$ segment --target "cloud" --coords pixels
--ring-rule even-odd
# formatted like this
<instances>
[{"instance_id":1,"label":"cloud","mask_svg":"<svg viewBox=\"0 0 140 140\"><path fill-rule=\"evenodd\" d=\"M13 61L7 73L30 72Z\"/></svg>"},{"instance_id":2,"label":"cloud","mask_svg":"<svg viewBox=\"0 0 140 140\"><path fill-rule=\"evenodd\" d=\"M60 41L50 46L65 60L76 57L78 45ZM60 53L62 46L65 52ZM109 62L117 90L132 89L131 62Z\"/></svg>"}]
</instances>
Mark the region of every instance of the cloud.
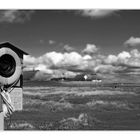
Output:
<instances>
[{"instance_id":1,"label":"cloud","mask_svg":"<svg viewBox=\"0 0 140 140\"><path fill-rule=\"evenodd\" d=\"M95 47L97 46L93 44L87 44L86 48L83 50L81 51L85 54L87 54L92 55L98 52L99 48Z\"/></svg>"},{"instance_id":2,"label":"cloud","mask_svg":"<svg viewBox=\"0 0 140 140\"><path fill-rule=\"evenodd\" d=\"M15 23L22 23L26 21L26 20L30 20L31 15L35 12L31 10L30 11L28 10L1 10L0 13L0 22Z\"/></svg>"},{"instance_id":3,"label":"cloud","mask_svg":"<svg viewBox=\"0 0 140 140\"><path fill-rule=\"evenodd\" d=\"M99 55L95 57L93 57L87 54L85 55L80 54L77 52L68 52L70 53L66 52L62 53L58 52L49 52L43 55L44 56L39 57L38 62L41 64L43 64L47 66L47 68L54 69L62 69L75 72L94 72L94 67L100 64L102 64L103 60L104 57ZM45 69L45 66L43 66L42 69Z\"/></svg>"},{"instance_id":4,"label":"cloud","mask_svg":"<svg viewBox=\"0 0 140 140\"><path fill-rule=\"evenodd\" d=\"M130 51L130 55L135 58L140 58L140 52L136 49L134 49Z\"/></svg>"},{"instance_id":5,"label":"cloud","mask_svg":"<svg viewBox=\"0 0 140 140\"><path fill-rule=\"evenodd\" d=\"M107 55L109 56L105 59L105 63L108 64L116 64L118 60L118 57L114 55Z\"/></svg>"},{"instance_id":6,"label":"cloud","mask_svg":"<svg viewBox=\"0 0 140 140\"><path fill-rule=\"evenodd\" d=\"M54 52L49 52L40 57L39 58L39 62L45 64L49 67L55 66L59 65L59 64L63 59L63 55L64 54L60 53L53 51Z\"/></svg>"},{"instance_id":7,"label":"cloud","mask_svg":"<svg viewBox=\"0 0 140 140\"><path fill-rule=\"evenodd\" d=\"M122 66L127 68L131 67L132 68L140 68L140 52L136 49L134 49L129 52L123 51L117 55L116 56L114 55L108 55L104 61L105 64L107 64L115 66Z\"/></svg>"},{"instance_id":8,"label":"cloud","mask_svg":"<svg viewBox=\"0 0 140 140\"><path fill-rule=\"evenodd\" d=\"M28 65L32 64L31 65L35 64L35 63L37 59L34 57L30 55L24 55L24 64L26 65L30 64Z\"/></svg>"},{"instance_id":9,"label":"cloud","mask_svg":"<svg viewBox=\"0 0 140 140\"><path fill-rule=\"evenodd\" d=\"M33 80L43 81L50 80L52 77L52 75L46 72L42 71L38 71L32 79Z\"/></svg>"},{"instance_id":10,"label":"cloud","mask_svg":"<svg viewBox=\"0 0 140 140\"><path fill-rule=\"evenodd\" d=\"M39 76L43 77L43 75L46 75L47 79L51 75L53 77L57 77L68 76L68 77L76 75L76 73L89 73L95 73L100 74L105 77L107 77L103 75L113 74L111 75L115 74L114 78L118 75L122 73L139 73L140 71L140 53L137 49L133 49L129 51L123 51L119 53L116 55L110 54L106 56L97 53L99 49L93 44L87 44L87 46L83 49L82 53L78 53L74 49L73 52L69 45L65 46L66 50L68 47L68 50L64 52L55 52L57 51L48 52L37 58L34 57L29 55L24 57L24 66L25 64L28 69L31 69L31 67L35 70L39 70L43 73L38 73L37 77L39 78ZM114 76L109 76L112 77Z\"/></svg>"},{"instance_id":11,"label":"cloud","mask_svg":"<svg viewBox=\"0 0 140 140\"><path fill-rule=\"evenodd\" d=\"M82 10L78 12L82 15L82 16L94 18L100 18L107 17L112 15L117 11L115 10L107 10L93 9L89 9L87 10Z\"/></svg>"},{"instance_id":12,"label":"cloud","mask_svg":"<svg viewBox=\"0 0 140 140\"><path fill-rule=\"evenodd\" d=\"M105 57L104 62L100 65L99 65L93 69L96 70L94 71L101 73L111 73L109 74L114 73L114 74L117 73L124 73L129 72L127 71L131 69L131 72L135 71L136 69L140 69L140 52L136 49L134 49L129 52L123 51L121 52L117 55L111 55L111 54Z\"/></svg>"},{"instance_id":13,"label":"cloud","mask_svg":"<svg viewBox=\"0 0 140 140\"><path fill-rule=\"evenodd\" d=\"M89 55L82 55L77 52L63 52L65 53L58 52L52 51L54 52L49 52L37 58L34 57L29 55L24 57L24 65L29 68L32 67L36 70L40 70L46 72L44 71L48 71L48 69L54 69L52 70L58 69L62 69L70 71L77 71L75 72L84 71L88 71L88 70L92 71L95 64L96 66L98 62L99 64L99 60L92 60L92 57Z\"/></svg>"},{"instance_id":14,"label":"cloud","mask_svg":"<svg viewBox=\"0 0 140 140\"><path fill-rule=\"evenodd\" d=\"M52 74L52 70L47 67L47 65L43 64L37 64L39 65L35 65L37 66L33 69L45 72L49 74Z\"/></svg>"},{"instance_id":15,"label":"cloud","mask_svg":"<svg viewBox=\"0 0 140 140\"><path fill-rule=\"evenodd\" d=\"M120 53L116 56L114 55L107 55L109 56L105 59L105 63L107 64L118 65L122 64L126 64L128 60L131 56L132 55L128 52L124 51Z\"/></svg>"},{"instance_id":16,"label":"cloud","mask_svg":"<svg viewBox=\"0 0 140 140\"><path fill-rule=\"evenodd\" d=\"M33 70L35 68L37 63L35 62L37 62L37 58L34 57L29 55L24 55L23 64L24 71L29 70Z\"/></svg>"},{"instance_id":17,"label":"cloud","mask_svg":"<svg viewBox=\"0 0 140 140\"><path fill-rule=\"evenodd\" d=\"M55 68L63 68L61 67L65 68L68 68L70 66L76 66L80 64L82 60L82 56L78 53L77 52L73 52L67 53L68 52L63 53L53 52L48 52L50 53L46 53L44 56L43 55L41 59L43 60L42 62L46 64L50 67Z\"/></svg>"},{"instance_id":18,"label":"cloud","mask_svg":"<svg viewBox=\"0 0 140 140\"><path fill-rule=\"evenodd\" d=\"M84 58L82 59L87 60L91 60L93 58L89 55L86 55L82 57Z\"/></svg>"},{"instance_id":19,"label":"cloud","mask_svg":"<svg viewBox=\"0 0 140 140\"><path fill-rule=\"evenodd\" d=\"M68 45L65 45L63 49L64 49L64 52L71 52L75 50L74 48Z\"/></svg>"},{"instance_id":20,"label":"cloud","mask_svg":"<svg viewBox=\"0 0 140 140\"><path fill-rule=\"evenodd\" d=\"M96 66L94 69L95 72L102 73L111 73L109 74L113 73L124 70L122 66L117 66L109 65L105 65L101 64L101 65Z\"/></svg>"},{"instance_id":21,"label":"cloud","mask_svg":"<svg viewBox=\"0 0 140 140\"><path fill-rule=\"evenodd\" d=\"M122 52L118 54L118 59L124 60L131 57L130 53L125 51Z\"/></svg>"},{"instance_id":22,"label":"cloud","mask_svg":"<svg viewBox=\"0 0 140 140\"><path fill-rule=\"evenodd\" d=\"M138 37L132 37L134 36L130 37L129 39L124 42L124 44L128 47L135 47L139 45L140 45L140 38Z\"/></svg>"},{"instance_id":23,"label":"cloud","mask_svg":"<svg viewBox=\"0 0 140 140\"><path fill-rule=\"evenodd\" d=\"M49 44L52 45L56 43L54 40L49 40Z\"/></svg>"},{"instance_id":24,"label":"cloud","mask_svg":"<svg viewBox=\"0 0 140 140\"><path fill-rule=\"evenodd\" d=\"M25 56L24 61L25 65L28 67L34 67L35 70L39 70L50 74L52 71L53 70L65 70L75 72L96 72L107 73L115 71L115 65L116 67L118 66L122 63L124 63L125 62L121 60L125 60L128 56L127 52L123 52L119 54L116 56L111 55L105 58L105 56L101 55L96 55L92 56L87 54L85 55L80 54L77 52L63 52L65 53L58 52L52 51L54 52L49 52L37 58L36 58L32 56ZM116 60L114 61L113 59L115 58ZM116 70L117 72L117 69Z\"/></svg>"},{"instance_id":25,"label":"cloud","mask_svg":"<svg viewBox=\"0 0 140 140\"><path fill-rule=\"evenodd\" d=\"M30 69L32 69L29 67L33 67L33 69L42 71L47 73L50 74L52 73L52 70L65 70L75 72L87 72L110 73L114 73L122 71L130 67L140 68L140 52L136 49L134 49L129 52L123 51L117 55L111 55L105 56L97 54L98 55L92 55L92 56L87 54L85 55L80 54L77 52L63 52L65 53L58 52L52 51L54 52L49 52L37 58L36 58L32 56L25 56L24 59L24 65Z\"/></svg>"}]
</instances>

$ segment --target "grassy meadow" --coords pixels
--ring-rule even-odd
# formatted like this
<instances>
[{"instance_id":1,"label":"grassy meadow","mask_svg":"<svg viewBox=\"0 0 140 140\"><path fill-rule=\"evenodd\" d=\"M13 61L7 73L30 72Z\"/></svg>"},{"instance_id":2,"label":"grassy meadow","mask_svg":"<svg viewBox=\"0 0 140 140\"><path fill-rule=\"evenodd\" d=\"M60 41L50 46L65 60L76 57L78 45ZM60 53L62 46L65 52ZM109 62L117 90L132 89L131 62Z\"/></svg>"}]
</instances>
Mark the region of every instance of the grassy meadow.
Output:
<instances>
[{"instance_id":1,"label":"grassy meadow","mask_svg":"<svg viewBox=\"0 0 140 140\"><path fill-rule=\"evenodd\" d=\"M10 120L5 120L6 124L5 130L140 130L140 88L138 84L128 84L130 83L124 84L97 84L90 82L25 82L23 90L23 111L17 111L11 116Z\"/></svg>"}]
</instances>

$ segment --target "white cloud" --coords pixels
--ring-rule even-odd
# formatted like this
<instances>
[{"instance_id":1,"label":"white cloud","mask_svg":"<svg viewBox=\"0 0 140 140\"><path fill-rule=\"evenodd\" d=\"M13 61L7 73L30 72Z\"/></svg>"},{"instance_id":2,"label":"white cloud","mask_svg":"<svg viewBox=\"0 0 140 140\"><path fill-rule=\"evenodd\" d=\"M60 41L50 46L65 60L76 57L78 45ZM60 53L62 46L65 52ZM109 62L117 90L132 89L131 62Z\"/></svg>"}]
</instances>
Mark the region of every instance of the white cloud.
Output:
<instances>
[{"instance_id":1,"label":"white cloud","mask_svg":"<svg viewBox=\"0 0 140 140\"><path fill-rule=\"evenodd\" d=\"M35 12L31 10L30 11L28 10L1 10L0 13L0 22L15 23L22 23L27 20L30 20L31 15Z\"/></svg>"},{"instance_id":2,"label":"white cloud","mask_svg":"<svg viewBox=\"0 0 140 140\"><path fill-rule=\"evenodd\" d=\"M106 59L105 60L106 65L107 64L118 65L123 64L127 64L128 61L131 56L132 55L128 52L124 51L120 53L116 56L114 55L108 55Z\"/></svg>"},{"instance_id":3,"label":"white cloud","mask_svg":"<svg viewBox=\"0 0 140 140\"><path fill-rule=\"evenodd\" d=\"M79 13L83 16L91 17L92 18L101 18L109 16L115 13L116 10L107 10L93 9L88 9L84 10L81 10Z\"/></svg>"},{"instance_id":4,"label":"white cloud","mask_svg":"<svg viewBox=\"0 0 140 140\"><path fill-rule=\"evenodd\" d=\"M41 81L44 80L42 81L49 80L52 78L52 77L53 76L45 71L38 71L33 78L33 80L37 80Z\"/></svg>"},{"instance_id":5,"label":"white cloud","mask_svg":"<svg viewBox=\"0 0 140 140\"><path fill-rule=\"evenodd\" d=\"M64 54L60 53L54 51L52 52L47 53L41 57L40 58L43 62L44 63L50 66L55 65L55 66L59 64L63 59L63 55Z\"/></svg>"},{"instance_id":6,"label":"white cloud","mask_svg":"<svg viewBox=\"0 0 140 140\"><path fill-rule=\"evenodd\" d=\"M104 73L111 73L116 70L116 67L111 65L105 65L101 64L101 65L96 66L94 69L95 72Z\"/></svg>"},{"instance_id":7,"label":"white cloud","mask_svg":"<svg viewBox=\"0 0 140 140\"><path fill-rule=\"evenodd\" d=\"M86 48L82 51L83 53L91 55L95 53L99 50L96 46L97 45L91 44L87 44Z\"/></svg>"},{"instance_id":8,"label":"white cloud","mask_svg":"<svg viewBox=\"0 0 140 140\"><path fill-rule=\"evenodd\" d=\"M59 68L68 69L66 68L71 67L75 66L76 67L80 65L82 61L83 60L81 55L79 53L75 52L66 53L65 51L65 53L55 52L50 52L48 53L47 53L41 57L40 58L41 61L40 62L45 64L49 67L54 68Z\"/></svg>"},{"instance_id":9,"label":"white cloud","mask_svg":"<svg viewBox=\"0 0 140 140\"><path fill-rule=\"evenodd\" d=\"M24 65L30 70L32 66L35 70L39 70L45 72L49 74L53 72L51 71L56 69L59 70L66 70L76 72L87 72L89 71L103 73L113 73L118 71L122 71L128 67L140 67L140 53L138 50L134 49L129 52L123 51L117 55L109 55L105 57L106 56L98 55L91 56L89 55L82 55L76 52L72 52L66 53L68 52L63 53L57 52L49 52L37 58L34 57L29 55L24 57Z\"/></svg>"},{"instance_id":10,"label":"white cloud","mask_svg":"<svg viewBox=\"0 0 140 140\"><path fill-rule=\"evenodd\" d=\"M33 70L36 66L37 62L36 64L37 61L37 58L34 57L29 55L24 55L23 64L24 71Z\"/></svg>"},{"instance_id":11,"label":"white cloud","mask_svg":"<svg viewBox=\"0 0 140 140\"><path fill-rule=\"evenodd\" d=\"M82 55L76 52L72 52L66 53L68 52L63 53L57 52L49 52L37 58L30 56L25 56L24 58L24 62L27 67L32 66L36 70L44 71L45 72L49 73L53 72L48 70L52 69L64 69L69 71L82 72L93 71L104 72L107 70L101 70L102 69L107 69L108 66L107 65L111 65L112 64L112 60L110 63L110 64L106 62L105 66L104 67L102 66L101 68L102 62L103 64L104 57L100 55L91 56L87 54L82 56ZM98 68L99 64L101 66ZM110 61L109 59L108 61ZM112 67L114 67L113 65ZM109 69L111 69L110 67ZM101 69L99 70L97 69Z\"/></svg>"},{"instance_id":12,"label":"white cloud","mask_svg":"<svg viewBox=\"0 0 140 140\"><path fill-rule=\"evenodd\" d=\"M140 58L140 52L136 49L134 49L130 51L131 56L136 58Z\"/></svg>"},{"instance_id":13,"label":"white cloud","mask_svg":"<svg viewBox=\"0 0 140 140\"><path fill-rule=\"evenodd\" d=\"M134 36L131 37L126 41L124 43L126 46L131 47L135 47L139 45L140 45L140 37L132 37Z\"/></svg>"},{"instance_id":14,"label":"white cloud","mask_svg":"<svg viewBox=\"0 0 140 140\"><path fill-rule=\"evenodd\" d=\"M91 60L93 58L89 55L86 55L82 57L84 58L82 59L87 60Z\"/></svg>"},{"instance_id":15,"label":"white cloud","mask_svg":"<svg viewBox=\"0 0 140 140\"><path fill-rule=\"evenodd\" d=\"M49 44L52 45L56 43L54 40L49 40Z\"/></svg>"},{"instance_id":16,"label":"white cloud","mask_svg":"<svg viewBox=\"0 0 140 140\"><path fill-rule=\"evenodd\" d=\"M118 57L114 55L107 55L109 56L105 59L105 63L108 64L116 64L117 60L118 62Z\"/></svg>"},{"instance_id":17,"label":"white cloud","mask_svg":"<svg viewBox=\"0 0 140 140\"><path fill-rule=\"evenodd\" d=\"M130 52L124 51L120 52L119 54L115 55L109 54L111 55L106 56L96 53L98 50L98 48L93 44L87 44L86 48L85 48L81 54L75 51L69 52L58 52L52 51L54 52L48 52L45 54L37 58L34 57L29 55L24 57L24 66L25 64L28 68L32 67L36 70L39 70L45 73L53 75L60 76L64 74L65 73L64 71L74 72L74 73L71 73L72 75L76 73L75 72L89 72L106 73L116 73L121 71L125 71L125 69L129 68L133 69L134 68L140 68L140 52L136 49L131 50Z\"/></svg>"},{"instance_id":18,"label":"white cloud","mask_svg":"<svg viewBox=\"0 0 140 140\"><path fill-rule=\"evenodd\" d=\"M121 64L126 64L127 65L130 57L131 57L130 53L125 51L124 51L120 53L119 53L117 57L118 57L118 63Z\"/></svg>"},{"instance_id":19,"label":"white cloud","mask_svg":"<svg viewBox=\"0 0 140 140\"><path fill-rule=\"evenodd\" d=\"M30 64L35 64L36 60L36 58L30 55L24 55L24 63L25 65Z\"/></svg>"},{"instance_id":20,"label":"white cloud","mask_svg":"<svg viewBox=\"0 0 140 140\"><path fill-rule=\"evenodd\" d=\"M47 67L47 65L43 64L38 64L35 68L35 70L37 70L45 72L49 74L52 74L54 72L52 70Z\"/></svg>"},{"instance_id":21,"label":"white cloud","mask_svg":"<svg viewBox=\"0 0 140 140\"><path fill-rule=\"evenodd\" d=\"M67 52L71 52L75 50L74 48L68 45L65 45L64 47L64 51Z\"/></svg>"},{"instance_id":22,"label":"white cloud","mask_svg":"<svg viewBox=\"0 0 140 140\"><path fill-rule=\"evenodd\" d=\"M118 58L123 60L124 59L130 58L131 56L129 52L124 51L118 54Z\"/></svg>"},{"instance_id":23,"label":"white cloud","mask_svg":"<svg viewBox=\"0 0 140 140\"><path fill-rule=\"evenodd\" d=\"M82 57L79 53L75 52L70 52L72 53L64 53L64 58L62 63L65 65L65 64L68 65L66 64L71 65L79 65L82 61Z\"/></svg>"},{"instance_id":24,"label":"white cloud","mask_svg":"<svg viewBox=\"0 0 140 140\"><path fill-rule=\"evenodd\" d=\"M135 67L140 68L140 52L136 49L134 49L129 52L124 51L115 56L116 55L108 55L104 61L106 65L107 64L112 65L117 67L119 66L123 66L127 68L128 67Z\"/></svg>"},{"instance_id":25,"label":"white cloud","mask_svg":"<svg viewBox=\"0 0 140 140\"><path fill-rule=\"evenodd\" d=\"M24 65L29 68L29 67L33 67L35 70L48 71L48 69L63 69L73 71L80 71L93 70L94 65L98 65L96 64L100 62L99 61L98 59L92 60L92 57L90 55L86 55L82 56L82 55L76 52L67 52L63 53L52 51L54 52L49 52L37 58L34 57L29 55L24 57Z\"/></svg>"}]
</instances>

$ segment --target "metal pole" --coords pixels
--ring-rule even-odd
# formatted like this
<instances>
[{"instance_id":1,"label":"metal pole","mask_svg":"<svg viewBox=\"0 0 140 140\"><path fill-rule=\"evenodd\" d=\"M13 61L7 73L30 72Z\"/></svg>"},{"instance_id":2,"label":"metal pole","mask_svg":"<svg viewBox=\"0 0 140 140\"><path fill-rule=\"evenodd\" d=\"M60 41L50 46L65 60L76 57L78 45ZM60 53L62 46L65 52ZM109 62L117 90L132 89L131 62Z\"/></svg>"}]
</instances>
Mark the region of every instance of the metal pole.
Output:
<instances>
[{"instance_id":1,"label":"metal pole","mask_svg":"<svg viewBox=\"0 0 140 140\"><path fill-rule=\"evenodd\" d=\"M2 108L3 102L0 94L0 131L4 130L4 119L3 110ZM0 92L1 92L1 91L0 90Z\"/></svg>"}]
</instances>

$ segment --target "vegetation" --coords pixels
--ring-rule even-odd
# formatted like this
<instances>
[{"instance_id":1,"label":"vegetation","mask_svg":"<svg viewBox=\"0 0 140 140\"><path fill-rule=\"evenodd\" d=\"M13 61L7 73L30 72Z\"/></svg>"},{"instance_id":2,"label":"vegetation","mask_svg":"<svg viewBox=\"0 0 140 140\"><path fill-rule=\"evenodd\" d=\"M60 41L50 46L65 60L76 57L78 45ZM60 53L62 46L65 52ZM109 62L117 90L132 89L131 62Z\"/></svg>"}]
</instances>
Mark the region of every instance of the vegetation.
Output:
<instances>
[{"instance_id":1,"label":"vegetation","mask_svg":"<svg viewBox=\"0 0 140 140\"><path fill-rule=\"evenodd\" d=\"M40 83L40 85L35 83L31 85L24 83L25 87L24 88L24 94L23 99L24 107L23 111L15 112L11 117L11 119L6 121L8 125L6 130L140 130L140 86L120 85L116 86L118 87L112 86L96 86L86 81L85 84L81 83L74 86L69 83L57 83L52 86L48 86L44 84Z\"/></svg>"}]
</instances>

